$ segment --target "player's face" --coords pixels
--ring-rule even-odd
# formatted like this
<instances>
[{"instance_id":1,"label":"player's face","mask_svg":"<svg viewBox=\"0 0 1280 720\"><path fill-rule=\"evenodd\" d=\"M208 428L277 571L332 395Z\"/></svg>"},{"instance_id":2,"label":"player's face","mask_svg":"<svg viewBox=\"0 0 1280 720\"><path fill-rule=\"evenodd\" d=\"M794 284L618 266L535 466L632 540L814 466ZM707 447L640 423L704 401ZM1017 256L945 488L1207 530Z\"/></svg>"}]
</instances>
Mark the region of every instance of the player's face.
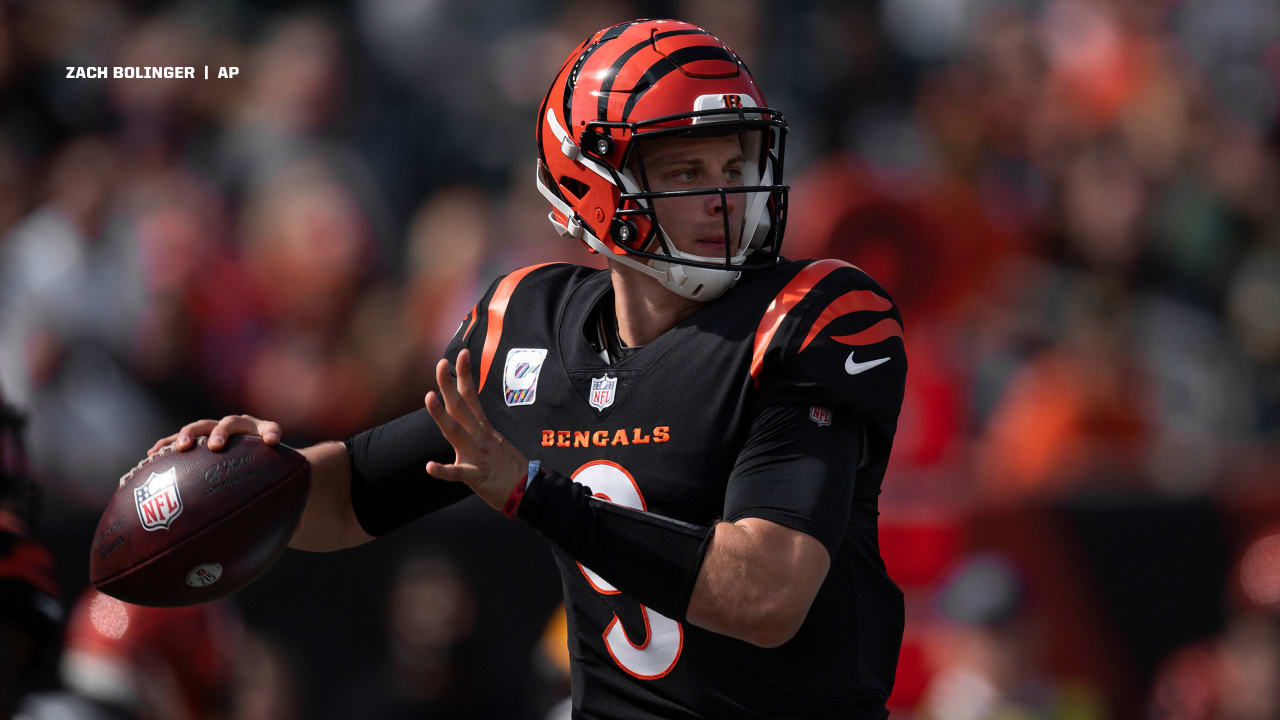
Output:
<instances>
[{"instance_id":1,"label":"player's face","mask_svg":"<svg viewBox=\"0 0 1280 720\"><path fill-rule=\"evenodd\" d=\"M744 184L743 175L745 160L741 141L737 135L689 138L681 137L656 138L648 140L639 148L650 191L671 191L718 187L739 187ZM730 257L736 253L741 236L745 197L740 194L726 194L723 201L719 193L673 198L654 198L652 202L659 222L676 248L687 253L714 258L725 258L727 241ZM724 216L727 212L730 237L725 237Z\"/></svg>"}]
</instances>

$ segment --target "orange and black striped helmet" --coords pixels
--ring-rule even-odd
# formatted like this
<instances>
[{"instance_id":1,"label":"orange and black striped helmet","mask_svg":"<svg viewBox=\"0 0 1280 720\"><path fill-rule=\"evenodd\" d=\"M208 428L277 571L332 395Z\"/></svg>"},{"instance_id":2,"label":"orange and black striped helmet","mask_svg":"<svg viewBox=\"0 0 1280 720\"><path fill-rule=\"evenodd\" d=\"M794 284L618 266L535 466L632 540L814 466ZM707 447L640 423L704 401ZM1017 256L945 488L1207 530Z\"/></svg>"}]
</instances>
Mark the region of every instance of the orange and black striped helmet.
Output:
<instances>
[{"instance_id":1,"label":"orange and black striped helmet","mask_svg":"<svg viewBox=\"0 0 1280 720\"><path fill-rule=\"evenodd\" d=\"M539 155L537 184L551 205L550 220L563 235L579 238L591 249L653 276L674 293L698 300L714 299L728 289L744 270L770 267L776 262L784 230L788 188L782 182L786 121L780 112L769 108L745 64L729 47L702 28L676 20L634 20L600 30L577 47L562 65L540 108L537 135ZM746 160L741 185L652 192L635 145L652 137L736 135L741 139ZM745 203L741 227L730 233L728 213L723 213L726 237L743 238L736 247L726 241L724 257L695 256L673 247L650 200L656 197L719 194L723 206L733 194Z\"/></svg>"}]
</instances>

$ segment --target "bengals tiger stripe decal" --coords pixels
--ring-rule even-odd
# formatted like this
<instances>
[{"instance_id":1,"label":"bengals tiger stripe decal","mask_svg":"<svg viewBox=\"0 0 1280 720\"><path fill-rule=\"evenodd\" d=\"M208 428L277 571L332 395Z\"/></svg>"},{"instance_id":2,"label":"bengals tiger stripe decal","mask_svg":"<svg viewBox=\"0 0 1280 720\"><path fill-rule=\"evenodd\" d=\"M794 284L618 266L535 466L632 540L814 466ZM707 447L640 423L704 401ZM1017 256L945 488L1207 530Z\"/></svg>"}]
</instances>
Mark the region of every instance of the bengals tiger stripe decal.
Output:
<instances>
[{"instance_id":1,"label":"bengals tiger stripe decal","mask_svg":"<svg viewBox=\"0 0 1280 720\"><path fill-rule=\"evenodd\" d=\"M812 263L804 268L776 295L759 323L754 342L750 373L754 385L758 387L766 353L784 319L821 281L840 268L857 268L844 261L829 259ZM887 298L871 290L852 290L838 297L823 309L800 345L799 352L803 352L820 333L833 321L848 314L865 311L886 312L893 308L892 302ZM865 330L852 334L832 337L836 342L856 346L873 344L892 337L904 337L900 322L892 318L884 318Z\"/></svg>"},{"instance_id":2,"label":"bengals tiger stripe decal","mask_svg":"<svg viewBox=\"0 0 1280 720\"><path fill-rule=\"evenodd\" d=\"M801 353L819 333L831 322L841 316L855 312L870 310L884 312L890 310L893 306L890 300L872 291L866 290L853 290L839 297L824 309L801 344ZM889 322L897 325L896 321L890 319L879 323ZM901 329L899 325L898 335L901 336ZM843 344L863 344L865 343L847 343Z\"/></svg>"}]
</instances>

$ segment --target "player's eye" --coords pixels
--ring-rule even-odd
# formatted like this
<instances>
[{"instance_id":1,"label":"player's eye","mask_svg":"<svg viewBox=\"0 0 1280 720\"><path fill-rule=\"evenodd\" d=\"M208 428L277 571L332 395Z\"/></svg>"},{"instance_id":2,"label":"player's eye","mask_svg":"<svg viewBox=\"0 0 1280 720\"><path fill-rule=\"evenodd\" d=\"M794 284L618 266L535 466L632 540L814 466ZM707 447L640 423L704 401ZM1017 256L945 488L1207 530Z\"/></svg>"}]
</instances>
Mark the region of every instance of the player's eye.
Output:
<instances>
[{"instance_id":1,"label":"player's eye","mask_svg":"<svg viewBox=\"0 0 1280 720\"><path fill-rule=\"evenodd\" d=\"M690 183L697 179L697 170L692 168L685 168L683 169L675 170L667 174L667 179L673 182Z\"/></svg>"},{"instance_id":2,"label":"player's eye","mask_svg":"<svg viewBox=\"0 0 1280 720\"><path fill-rule=\"evenodd\" d=\"M728 181L733 182L738 182L742 180L743 174L741 167L730 167L725 170L725 176Z\"/></svg>"}]
</instances>

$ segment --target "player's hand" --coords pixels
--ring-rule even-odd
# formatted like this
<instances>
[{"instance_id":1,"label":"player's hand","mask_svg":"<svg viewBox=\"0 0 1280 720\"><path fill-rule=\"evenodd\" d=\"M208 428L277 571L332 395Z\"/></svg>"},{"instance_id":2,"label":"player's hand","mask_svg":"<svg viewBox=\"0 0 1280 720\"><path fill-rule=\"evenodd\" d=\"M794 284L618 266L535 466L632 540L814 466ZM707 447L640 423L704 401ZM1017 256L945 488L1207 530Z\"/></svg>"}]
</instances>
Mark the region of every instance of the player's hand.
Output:
<instances>
[{"instance_id":1,"label":"player's hand","mask_svg":"<svg viewBox=\"0 0 1280 720\"><path fill-rule=\"evenodd\" d=\"M268 445L277 445L283 436L280 425L274 421L263 420L247 415L227 415L220 420L202 419L185 425L177 432L158 440L146 453L151 455L168 445L173 444L176 450L185 451L194 447L195 439L200 436L208 436L207 446L215 452L224 449L227 437L237 434L256 434Z\"/></svg>"},{"instance_id":2,"label":"player's hand","mask_svg":"<svg viewBox=\"0 0 1280 720\"><path fill-rule=\"evenodd\" d=\"M432 461L425 466L428 473L443 480L465 483L490 506L500 511L514 488L527 472L528 460L491 426L481 406L472 376L469 350L463 349L457 357L457 379L450 378L450 364L447 358L440 360L436 367L436 379L440 392L428 392L425 398L426 408L455 450L455 461L448 465Z\"/></svg>"}]
</instances>

